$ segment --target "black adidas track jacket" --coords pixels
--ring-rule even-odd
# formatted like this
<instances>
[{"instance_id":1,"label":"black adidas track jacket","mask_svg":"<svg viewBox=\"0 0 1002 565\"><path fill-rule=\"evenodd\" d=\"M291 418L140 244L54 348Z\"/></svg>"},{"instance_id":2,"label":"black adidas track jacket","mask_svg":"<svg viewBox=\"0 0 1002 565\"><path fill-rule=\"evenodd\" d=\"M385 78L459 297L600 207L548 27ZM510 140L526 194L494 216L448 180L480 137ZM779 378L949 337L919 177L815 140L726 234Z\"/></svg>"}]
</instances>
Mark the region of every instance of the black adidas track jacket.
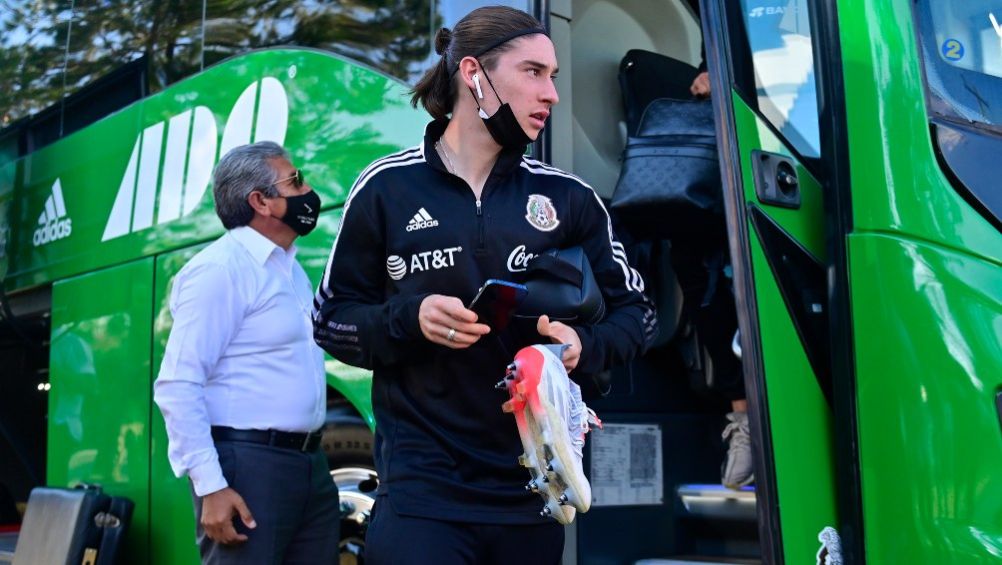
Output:
<instances>
[{"instance_id":1,"label":"black adidas track jacket","mask_svg":"<svg viewBox=\"0 0 1002 565\"><path fill-rule=\"evenodd\" d=\"M522 449L513 417L500 411L508 393L494 389L517 350L528 344L548 342L535 332L535 322L514 323L503 332L487 334L467 350L452 350L426 341L419 328L417 311L428 294L455 295L467 305L485 280L495 278L519 282L529 259L544 250L582 245L606 300L607 318L593 327L575 327L582 341L581 360L571 377L590 387L589 377L613 365L627 363L644 348L655 332L655 313L644 296L642 278L628 266L623 246L614 238L609 218L596 192L576 177L512 151L500 154L478 201L465 181L447 172L433 146L449 122L438 119L427 127L423 145L378 160L365 169L350 191L316 301L315 337L319 345L342 362L374 370L372 399L376 422L376 464L384 493L399 514L476 523L538 523L541 499L523 489L529 475L516 462Z\"/></svg>"}]
</instances>

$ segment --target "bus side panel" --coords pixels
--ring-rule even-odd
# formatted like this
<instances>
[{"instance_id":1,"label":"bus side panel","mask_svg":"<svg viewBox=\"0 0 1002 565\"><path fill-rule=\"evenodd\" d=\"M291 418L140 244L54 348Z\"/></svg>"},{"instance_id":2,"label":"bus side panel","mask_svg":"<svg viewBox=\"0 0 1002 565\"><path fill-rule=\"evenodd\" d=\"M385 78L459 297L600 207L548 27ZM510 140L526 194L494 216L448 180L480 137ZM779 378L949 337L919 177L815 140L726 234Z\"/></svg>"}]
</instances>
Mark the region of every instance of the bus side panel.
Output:
<instances>
[{"instance_id":1,"label":"bus side panel","mask_svg":"<svg viewBox=\"0 0 1002 565\"><path fill-rule=\"evenodd\" d=\"M998 563L1002 548L1002 442L994 399L1002 386L1002 270L997 265L942 247L890 235L866 234L849 237L853 295L853 316L858 327L867 328L855 334L859 407L860 450L867 556L869 563Z\"/></svg>"},{"instance_id":2,"label":"bus side panel","mask_svg":"<svg viewBox=\"0 0 1002 565\"><path fill-rule=\"evenodd\" d=\"M343 204L358 174L375 159L420 142L427 114L408 105L405 84L323 51L302 49L267 49L244 54L205 70L33 153L17 162L21 169L17 198L19 210L10 220L15 237L9 249L11 278L8 288L38 285L112 264L201 242L220 234L223 228L214 214L210 174L219 157L234 146L266 139L283 143L327 207ZM0 169L0 183L7 183L7 169Z\"/></svg>"},{"instance_id":3,"label":"bus side panel","mask_svg":"<svg viewBox=\"0 0 1002 565\"><path fill-rule=\"evenodd\" d=\"M150 477L150 512L157 518L150 531L151 564L173 564L197 563L199 559L195 538L195 523L192 496L188 478L175 478L167 457L167 438L164 420L161 411L153 404L151 417L152 425ZM173 277L204 245L198 245L161 255L156 258L155 291L153 302L153 354L152 381L157 378L172 324L168 300Z\"/></svg>"},{"instance_id":4,"label":"bus side panel","mask_svg":"<svg viewBox=\"0 0 1002 565\"><path fill-rule=\"evenodd\" d=\"M911 0L867 0L846 2L840 8L840 29L846 69L845 78L846 106L850 143L853 232L897 232L910 234L916 238L964 250L997 262L1002 260L1002 249L998 230L968 204L950 184L936 159L930 134L928 113L923 110L924 90L920 56L914 26ZM986 171L997 168L995 163L985 163Z\"/></svg>"},{"instance_id":5,"label":"bus side panel","mask_svg":"<svg viewBox=\"0 0 1002 565\"><path fill-rule=\"evenodd\" d=\"M13 206L15 202L14 196L14 185L17 174L17 162L8 162L0 165L0 280L5 279L10 267L10 245L12 241L12 227L14 216Z\"/></svg>"},{"instance_id":6,"label":"bus side panel","mask_svg":"<svg viewBox=\"0 0 1002 565\"><path fill-rule=\"evenodd\" d=\"M153 295L153 259L148 258L58 282L53 286L47 469L47 485L67 487L82 483L100 484L108 494L128 497L136 504L122 562L137 563L148 562L149 494L149 465L151 310Z\"/></svg>"}]
</instances>

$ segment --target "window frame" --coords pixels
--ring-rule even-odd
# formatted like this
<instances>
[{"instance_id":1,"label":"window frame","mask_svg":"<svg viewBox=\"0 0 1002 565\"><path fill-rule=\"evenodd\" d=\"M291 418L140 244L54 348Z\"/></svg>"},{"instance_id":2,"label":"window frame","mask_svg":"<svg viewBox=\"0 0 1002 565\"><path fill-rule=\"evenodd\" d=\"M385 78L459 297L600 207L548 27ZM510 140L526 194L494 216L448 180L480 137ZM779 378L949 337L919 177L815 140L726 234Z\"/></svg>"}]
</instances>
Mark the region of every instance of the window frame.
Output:
<instances>
[{"instance_id":1,"label":"window frame","mask_svg":"<svg viewBox=\"0 0 1002 565\"><path fill-rule=\"evenodd\" d=\"M755 80L755 70L743 7L741 1L728 1L724 16L730 22L740 22L741 26L728 26L733 79L731 86L741 99L784 145L798 162L817 178L822 173L824 153L823 147L819 147L819 157L813 157L802 153L801 149L768 118L764 114L758 105L758 95ZM815 11L807 5L808 19L811 30L811 45L815 79L815 96L818 96L817 109L819 145L826 134L821 130L824 126L822 118L824 111L819 93L820 87L818 75L820 52L817 36L818 26Z\"/></svg>"}]
</instances>

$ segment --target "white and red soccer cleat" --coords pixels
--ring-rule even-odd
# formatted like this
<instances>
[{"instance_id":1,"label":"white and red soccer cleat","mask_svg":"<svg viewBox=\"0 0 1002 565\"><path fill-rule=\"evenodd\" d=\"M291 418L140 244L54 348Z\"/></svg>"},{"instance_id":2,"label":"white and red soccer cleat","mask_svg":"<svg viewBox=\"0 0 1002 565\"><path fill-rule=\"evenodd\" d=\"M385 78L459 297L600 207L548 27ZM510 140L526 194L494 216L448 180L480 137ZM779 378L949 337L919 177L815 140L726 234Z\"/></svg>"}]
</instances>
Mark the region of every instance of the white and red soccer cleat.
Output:
<instances>
[{"instance_id":1,"label":"white and red soccer cleat","mask_svg":"<svg viewBox=\"0 0 1002 565\"><path fill-rule=\"evenodd\" d=\"M514 415L525 452L519 459L519 463L528 469L530 476L526 489L539 493L546 503L540 515L552 517L562 524L569 524L574 519L575 511L587 512L591 503L591 487L582 469L583 446L591 423L601 428L601 422L582 400L579 385L570 380L560 359L565 345L537 345L524 348L518 352L505 377L496 387L508 390L510 399L503 404L502 409Z\"/></svg>"}]
</instances>

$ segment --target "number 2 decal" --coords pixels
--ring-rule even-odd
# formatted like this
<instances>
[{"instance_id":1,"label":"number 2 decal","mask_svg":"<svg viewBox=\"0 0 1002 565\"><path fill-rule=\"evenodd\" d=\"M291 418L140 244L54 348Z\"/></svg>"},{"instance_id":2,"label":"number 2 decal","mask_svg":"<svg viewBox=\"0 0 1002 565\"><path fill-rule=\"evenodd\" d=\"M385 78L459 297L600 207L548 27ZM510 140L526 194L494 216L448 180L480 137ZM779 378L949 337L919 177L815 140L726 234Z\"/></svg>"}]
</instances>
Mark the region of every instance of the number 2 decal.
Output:
<instances>
[{"instance_id":1,"label":"number 2 decal","mask_svg":"<svg viewBox=\"0 0 1002 565\"><path fill-rule=\"evenodd\" d=\"M942 43L941 51L944 58L950 61L958 61L963 58L965 50L963 44L959 41L955 39L947 39Z\"/></svg>"}]
</instances>

